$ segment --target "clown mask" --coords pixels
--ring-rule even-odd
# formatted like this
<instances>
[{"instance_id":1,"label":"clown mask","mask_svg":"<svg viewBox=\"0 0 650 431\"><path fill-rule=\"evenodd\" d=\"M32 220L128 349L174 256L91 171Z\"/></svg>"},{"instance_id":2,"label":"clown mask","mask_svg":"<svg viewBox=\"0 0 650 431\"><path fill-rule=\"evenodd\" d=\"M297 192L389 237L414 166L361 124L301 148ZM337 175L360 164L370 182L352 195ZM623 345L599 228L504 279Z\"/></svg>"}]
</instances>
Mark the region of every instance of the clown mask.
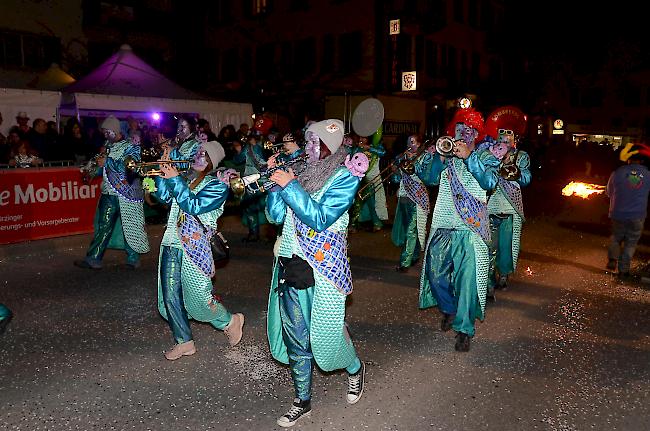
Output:
<instances>
[{"instance_id":1,"label":"clown mask","mask_svg":"<svg viewBox=\"0 0 650 431\"><path fill-rule=\"evenodd\" d=\"M313 163L320 159L320 138L314 132L308 131L305 136L306 141L305 150L308 157L308 162Z\"/></svg>"},{"instance_id":2,"label":"clown mask","mask_svg":"<svg viewBox=\"0 0 650 431\"><path fill-rule=\"evenodd\" d=\"M192 165L192 169L198 172L201 172L206 169L210 160L206 150L202 143L199 148L194 157Z\"/></svg>"},{"instance_id":3,"label":"clown mask","mask_svg":"<svg viewBox=\"0 0 650 431\"><path fill-rule=\"evenodd\" d=\"M103 135L106 140L112 143L116 141L117 137L117 135L113 130L107 129L102 129Z\"/></svg>"},{"instance_id":4,"label":"clown mask","mask_svg":"<svg viewBox=\"0 0 650 431\"><path fill-rule=\"evenodd\" d=\"M473 149L475 139L478 135L478 131L474 128L470 127L463 123L457 123L455 126L455 134L454 139L463 141L467 144L470 149Z\"/></svg>"}]
</instances>

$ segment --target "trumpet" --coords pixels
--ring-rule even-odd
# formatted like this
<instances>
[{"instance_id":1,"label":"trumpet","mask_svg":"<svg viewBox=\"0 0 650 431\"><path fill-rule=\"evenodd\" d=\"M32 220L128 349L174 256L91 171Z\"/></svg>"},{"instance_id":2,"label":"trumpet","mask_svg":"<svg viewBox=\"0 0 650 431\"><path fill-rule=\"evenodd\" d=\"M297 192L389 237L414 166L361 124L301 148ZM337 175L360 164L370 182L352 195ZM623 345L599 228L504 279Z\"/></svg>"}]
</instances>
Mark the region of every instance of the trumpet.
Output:
<instances>
[{"instance_id":1,"label":"trumpet","mask_svg":"<svg viewBox=\"0 0 650 431\"><path fill-rule=\"evenodd\" d=\"M149 161L142 161L138 162L131 157L127 157L124 161L127 172L144 177L159 176L163 174L160 165L169 164L176 166L177 169L182 172L186 172L190 169L191 163L189 160Z\"/></svg>"},{"instance_id":2,"label":"trumpet","mask_svg":"<svg viewBox=\"0 0 650 431\"><path fill-rule=\"evenodd\" d=\"M99 153L94 156L84 165L80 167L80 172L82 175L82 179L85 184L89 183L91 178L94 174L98 167L98 160L103 157L107 156L107 150Z\"/></svg>"},{"instance_id":3,"label":"trumpet","mask_svg":"<svg viewBox=\"0 0 650 431\"><path fill-rule=\"evenodd\" d=\"M269 150L273 152L274 153L280 152L284 144L284 142L273 142L270 140L268 140L264 142L263 147L265 150Z\"/></svg>"},{"instance_id":4,"label":"trumpet","mask_svg":"<svg viewBox=\"0 0 650 431\"><path fill-rule=\"evenodd\" d=\"M271 189L276 184L268 178L275 172L279 170L285 170L290 167L294 167L294 173L298 175L305 170L307 155L303 153L291 160L279 164L271 168L264 169L258 173L253 174L242 177L238 177L230 180L230 186L234 194L238 196L243 195L247 190L250 194L263 193Z\"/></svg>"},{"instance_id":5,"label":"trumpet","mask_svg":"<svg viewBox=\"0 0 650 431\"><path fill-rule=\"evenodd\" d=\"M499 175L506 180L510 181L514 181L518 180L521 176L521 171L517 164L517 160L519 153L518 151L509 151L503 159L501 164L499 168Z\"/></svg>"}]
</instances>

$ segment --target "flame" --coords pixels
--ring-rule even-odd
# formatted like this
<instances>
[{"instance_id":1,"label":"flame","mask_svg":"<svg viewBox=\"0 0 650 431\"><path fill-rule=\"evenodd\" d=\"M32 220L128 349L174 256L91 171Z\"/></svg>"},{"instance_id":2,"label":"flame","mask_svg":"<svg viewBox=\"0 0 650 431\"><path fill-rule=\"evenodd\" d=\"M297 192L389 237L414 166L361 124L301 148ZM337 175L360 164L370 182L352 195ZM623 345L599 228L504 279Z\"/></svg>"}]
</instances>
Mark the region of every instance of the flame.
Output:
<instances>
[{"instance_id":1,"label":"flame","mask_svg":"<svg viewBox=\"0 0 650 431\"><path fill-rule=\"evenodd\" d=\"M528 266L526 270L526 274L529 276L532 276L533 274L533 272L529 266Z\"/></svg>"},{"instance_id":2,"label":"flame","mask_svg":"<svg viewBox=\"0 0 650 431\"><path fill-rule=\"evenodd\" d=\"M593 194L600 194L605 193L606 187L601 185L578 182L571 181L570 183L565 186L562 190L562 195L566 196L570 196L574 195L585 199L589 198Z\"/></svg>"}]
</instances>

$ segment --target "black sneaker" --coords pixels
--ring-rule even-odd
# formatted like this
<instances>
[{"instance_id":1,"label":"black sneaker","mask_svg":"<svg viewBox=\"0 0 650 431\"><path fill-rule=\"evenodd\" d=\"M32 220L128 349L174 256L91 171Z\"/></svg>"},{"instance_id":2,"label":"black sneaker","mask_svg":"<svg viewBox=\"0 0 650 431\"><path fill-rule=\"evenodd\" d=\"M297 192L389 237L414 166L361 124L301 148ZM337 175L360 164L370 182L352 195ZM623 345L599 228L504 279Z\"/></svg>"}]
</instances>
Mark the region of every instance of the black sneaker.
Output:
<instances>
[{"instance_id":1,"label":"black sneaker","mask_svg":"<svg viewBox=\"0 0 650 431\"><path fill-rule=\"evenodd\" d=\"M353 404L357 403L360 399L363 393L364 388L365 372L366 369L365 362L361 361L361 367L357 373L348 375L348 391L346 397L346 399L349 404Z\"/></svg>"},{"instance_id":2,"label":"black sneaker","mask_svg":"<svg viewBox=\"0 0 650 431\"><path fill-rule=\"evenodd\" d=\"M459 332L456 336L455 350L461 352L466 352L470 350L470 341L471 337L465 333Z\"/></svg>"},{"instance_id":3,"label":"black sneaker","mask_svg":"<svg viewBox=\"0 0 650 431\"><path fill-rule=\"evenodd\" d=\"M615 259L609 259L607 264L605 268L612 271L616 269L617 265L617 260Z\"/></svg>"},{"instance_id":4,"label":"black sneaker","mask_svg":"<svg viewBox=\"0 0 650 431\"><path fill-rule=\"evenodd\" d=\"M494 287L490 287L492 288L488 288L486 295L486 301L491 303L495 303L496 302L495 291Z\"/></svg>"},{"instance_id":5,"label":"black sneaker","mask_svg":"<svg viewBox=\"0 0 650 431\"><path fill-rule=\"evenodd\" d=\"M90 264L85 260L76 260L73 262L74 266L81 268L86 269L100 270L102 265L96 266Z\"/></svg>"},{"instance_id":6,"label":"black sneaker","mask_svg":"<svg viewBox=\"0 0 650 431\"><path fill-rule=\"evenodd\" d=\"M396 266L395 269L395 271L400 273L404 273L408 272L409 268L404 266Z\"/></svg>"},{"instance_id":7,"label":"black sneaker","mask_svg":"<svg viewBox=\"0 0 650 431\"><path fill-rule=\"evenodd\" d=\"M11 320L13 316L11 313L10 315L0 320L0 335L4 333L6 329L7 326Z\"/></svg>"},{"instance_id":8,"label":"black sneaker","mask_svg":"<svg viewBox=\"0 0 650 431\"><path fill-rule=\"evenodd\" d=\"M282 427L288 427L292 426L302 417L309 416L311 411L310 400L303 401L296 397L293 402L292 406L286 414L277 419L277 424Z\"/></svg>"},{"instance_id":9,"label":"black sneaker","mask_svg":"<svg viewBox=\"0 0 650 431\"><path fill-rule=\"evenodd\" d=\"M446 332L450 330L452 328L452 324L455 317L455 315L451 315L449 314L443 313L443 317L441 321L441 325L440 328L442 332Z\"/></svg>"},{"instance_id":10,"label":"black sneaker","mask_svg":"<svg viewBox=\"0 0 650 431\"><path fill-rule=\"evenodd\" d=\"M496 285L495 288L503 290L506 290L508 286L508 281L507 276L500 276Z\"/></svg>"}]
</instances>

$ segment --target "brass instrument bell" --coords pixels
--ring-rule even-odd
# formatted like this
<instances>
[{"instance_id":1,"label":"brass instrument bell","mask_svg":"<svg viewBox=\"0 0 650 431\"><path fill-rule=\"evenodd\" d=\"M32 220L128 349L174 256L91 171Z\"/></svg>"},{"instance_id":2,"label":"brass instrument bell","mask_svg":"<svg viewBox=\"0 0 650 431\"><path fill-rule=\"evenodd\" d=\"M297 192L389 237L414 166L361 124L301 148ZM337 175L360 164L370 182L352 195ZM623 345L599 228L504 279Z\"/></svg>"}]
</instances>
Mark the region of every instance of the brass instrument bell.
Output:
<instances>
[{"instance_id":1,"label":"brass instrument bell","mask_svg":"<svg viewBox=\"0 0 650 431\"><path fill-rule=\"evenodd\" d=\"M503 159L501 164L499 168L499 175L506 180L510 181L514 181L518 180L521 176L521 171L517 164L518 152L509 151Z\"/></svg>"},{"instance_id":2,"label":"brass instrument bell","mask_svg":"<svg viewBox=\"0 0 650 431\"><path fill-rule=\"evenodd\" d=\"M449 157L454 157L454 150L456 142L452 137L448 136L441 136L436 140L435 144L436 152L442 156Z\"/></svg>"}]
</instances>

